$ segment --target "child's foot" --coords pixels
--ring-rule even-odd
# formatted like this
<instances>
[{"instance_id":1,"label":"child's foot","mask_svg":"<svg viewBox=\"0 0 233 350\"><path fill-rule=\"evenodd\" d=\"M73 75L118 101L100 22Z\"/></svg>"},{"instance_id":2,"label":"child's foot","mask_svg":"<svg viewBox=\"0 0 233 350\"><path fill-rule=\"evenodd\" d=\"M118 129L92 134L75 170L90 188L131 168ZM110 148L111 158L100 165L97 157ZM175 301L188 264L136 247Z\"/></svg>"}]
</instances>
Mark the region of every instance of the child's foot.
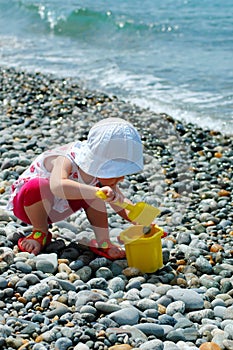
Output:
<instances>
[{"instance_id":1,"label":"child's foot","mask_svg":"<svg viewBox=\"0 0 233 350\"><path fill-rule=\"evenodd\" d=\"M119 246L115 245L109 241L103 242L99 247L98 245L96 241L97 240L92 239L89 243L90 250L94 252L97 255L105 257L108 259L113 260L124 259L126 256L125 251Z\"/></svg>"},{"instance_id":2,"label":"child's foot","mask_svg":"<svg viewBox=\"0 0 233 350\"><path fill-rule=\"evenodd\" d=\"M34 255L38 255L44 248L45 246L51 242L52 236L50 232L46 233L36 230L34 230L31 234L25 237L18 240L18 246L20 250L24 252L33 253Z\"/></svg>"},{"instance_id":3,"label":"child's foot","mask_svg":"<svg viewBox=\"0 0 233 350\"><path fill-rule=\"evenodd\" d=\"M108 248L107 253L111 259L111 260L124 259L126 256L125 251L120 247L112 244L111 247Z\"/></svg>"}]
</instances>

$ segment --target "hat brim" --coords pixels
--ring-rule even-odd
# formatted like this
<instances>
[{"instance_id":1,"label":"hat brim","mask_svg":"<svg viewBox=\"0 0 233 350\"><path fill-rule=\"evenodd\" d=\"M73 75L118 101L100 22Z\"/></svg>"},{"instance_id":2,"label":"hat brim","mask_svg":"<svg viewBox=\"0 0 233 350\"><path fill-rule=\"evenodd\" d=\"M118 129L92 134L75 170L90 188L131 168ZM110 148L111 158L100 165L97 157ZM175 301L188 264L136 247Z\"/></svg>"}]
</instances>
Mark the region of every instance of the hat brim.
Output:
<instances>
[{"instance_id":1,"label":"hat brim","mask_svg":"<svg viewBox=\"0 0 233 350\"><path fill-rule=\"evenodd\" d=\"M143 170L143 161L140 155L139 159L133 162L126 159L119 158L108 160L99 159L96 155L93 154L89 147L87 142L83 141L74 145L73 152L75 157L74 160L77 165L85 172L90 175L100 178L111 178L120 177L137 173Z\"/></svg>"}]
</instances>

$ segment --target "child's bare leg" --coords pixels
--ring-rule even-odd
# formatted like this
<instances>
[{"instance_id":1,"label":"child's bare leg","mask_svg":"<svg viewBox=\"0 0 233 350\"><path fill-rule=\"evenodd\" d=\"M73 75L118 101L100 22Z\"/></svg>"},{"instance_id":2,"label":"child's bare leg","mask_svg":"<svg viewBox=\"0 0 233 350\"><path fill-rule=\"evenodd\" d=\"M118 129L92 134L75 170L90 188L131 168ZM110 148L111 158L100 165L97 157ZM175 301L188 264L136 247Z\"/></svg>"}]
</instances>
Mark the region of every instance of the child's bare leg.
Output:
<instances>
[{"instance_id":1,"label":"child's bare leg","mask_svg":"<svg viewBox=\"0 0 233 350\"><path fill-rule=\"evenodd\" d=\"M96 210L93 206L91 206L85 210L88 219L93 228L96 238L97 243L99 244L104 241L109 241L110 239L109 235L108 222L107 214L105 204ZM120 259L125 257L125 252L118 247L116 246L111 246L108 251L108 254L114 259Z\"/></svg>"},{"instance_id":2,"label":"child's bare leg","mask_svg":"<svg viewBox=\"0 0 233 350\"><path fill-rule=\"evenodd\" d=\"M27 215L30 220L34 230L46 233L48 233L48 213L50 212L51 206L50 202L45 199L43 200L35 203L35 204L25 207L24 208ZM27 252L32 253L36 255L41 251L41 247L40 243L33 239L23 239L21 243L22 246Z\"/></svg>"},{"instance_id":3,"label":"child's bare leg","mask_svg":"<svg viewBox=\"0 0 233 350\"><path fill-rule=\"evenodd\" d=\"M110 240L109 239L108 219L107 215L106 204L102 201L98 199L96 200L91 202L91 203L86 209L85 207L85 211L87 218L92 226L95 234L96 240L98 244L104 241Z\"/></svg>"}]
</instances>

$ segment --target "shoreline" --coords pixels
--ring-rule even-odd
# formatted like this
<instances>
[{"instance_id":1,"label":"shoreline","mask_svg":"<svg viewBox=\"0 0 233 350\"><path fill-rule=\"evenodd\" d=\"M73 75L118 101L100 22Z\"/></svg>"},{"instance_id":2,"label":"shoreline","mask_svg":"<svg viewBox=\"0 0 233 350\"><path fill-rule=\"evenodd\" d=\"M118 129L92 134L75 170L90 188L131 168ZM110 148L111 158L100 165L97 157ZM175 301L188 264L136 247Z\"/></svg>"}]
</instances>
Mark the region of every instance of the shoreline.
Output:
<instances>
[{"instance_id":1,"label":"shoreline","mask_svg":"<svg viewBox=\"0 0 233 350\"><path fill-rule=\"evenodd\" d=\"M122 189L133 201L145 201L160 208L161 214L156 223L168 232L168 237L162 240L164 265L162 269L152 274L144 274L127 268L126 261L113 263L93 258L81 267L75 262L81 259L59 262L59 255L52 274L40 269L30 254L18 252L10 239L15 231L27 232L28 228L23 225L4 209L0 209L0 259L0 317L6 324L4 336L0 336L1 349L18 348L26 341L31 342L30 349L63 349L56 332L60 334L68 348L81 349L81 343L92 349L103 349L126 342L131 348L148 349L185 349L195 350L209 342L216 344L221 349L232 350L231 326L233 315L233 252L232 248L233 232L233 199L232 195L233 141L229 136L213 130L202 129L195 125L182 123L165 114L158 114L95 91L84 90L70 79L58 79L51 75L35 74L2 68L0 72L1 119L0 138L1 169L0 180L0 208L7 203L10 184L30 163L32 159L42 151L73 140L74 136L81 140L85 139L92 124L102 118L117 116L131 121L140 133L144 144L145 168L142 174L127 177ZM54 238L63 239L67 245L75 241L77 234L92 234L82 213L77 213L65 223L54 225L53 232ZM113 239L127 226L110 212L109 221ZM17 331L17 323L27 319L28 314L32 316L30 339L20 326L16 336L10 337ZM12 322L4 321L7 312ZM63 321L55 320L58 313ZM15 282L18 278L22 279L24 283ZM106 311L101 302L109 306ZM89 297L84 298L85 290ZM128 320L124 311L130 315ZM72 325L62 328L67 323ZM89 329L95 330L91 335Z\"/></svg>"},{"instance_id":2,"label":"shoreline","mask_svg":"<svg viewBox=\"0 0 233 350\"><path fill-rule=\"evenodd\" d=\"M69 84L77 87L88 95L92 95L101 96L100 99L106 98L115 100L116 99L124 104L134 106L138 109L144 111L149 111L152 115L156 115L167 116L175 125L176 123L186 125L193 126L194 129L200 129L206 132L210 131L217 134L221 134L226 137L233 137L233 133L228 133L226 134L222 131L213 127L208 128L208 127L199 126L196 122L189 122L182 119L176 118L169 114L165 112L157 112L153 110L148 107L142 107L123 98L123 99L113 94L109 94L100 90L92 89L89 87L85 86L85 83L77 77L73 78L70 76L59 76L54 73L47 73L43 72L17 68L13 67L4 66L0 66L1 74L4 70L10 72L17 74L25 74L29 76L36 76L38 75L52 80L52 81L56 80L61 81L68 81Z\"/></svg>"}]
</instances>

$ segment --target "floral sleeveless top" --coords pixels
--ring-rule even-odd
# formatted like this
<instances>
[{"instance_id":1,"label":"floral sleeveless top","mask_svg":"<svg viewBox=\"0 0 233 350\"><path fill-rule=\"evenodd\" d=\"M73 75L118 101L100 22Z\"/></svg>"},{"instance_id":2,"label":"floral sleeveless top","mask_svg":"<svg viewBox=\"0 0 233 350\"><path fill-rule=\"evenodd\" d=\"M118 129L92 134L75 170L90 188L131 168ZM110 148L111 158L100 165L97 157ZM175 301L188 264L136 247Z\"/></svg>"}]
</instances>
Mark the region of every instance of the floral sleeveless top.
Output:
<instances>
[{"instance_id":1,"label":"floral sleeveless top","mask_svg":"<svg viewBox=\"0 0 233 350\"><path fill-rule=\"evenodd\" d=\"M44 152L37 157L32 163L20 176L11 186L11 192L8 204L6 209L11 210L13 209L13 200L16 195L20 190L23 185L31 179L38 177L49 179L50 177L50 172L45 168L44 163L45 159L52 156L62 156L66 157L71 160L72 166L72 171L68 178L81 183L85 183L84 182L79 171L79 168L75 162L75 157L77 157L77 147L81 141L72 143L50 150ZM54 196L54 202L53 209L61 213L69 208L69 202L65 199L59 198ZM93 178L93 179L89 185L96 185L98 182L97 178ZM73 149L75 145L75 153Z\"/></svg>"}]
</instances>

